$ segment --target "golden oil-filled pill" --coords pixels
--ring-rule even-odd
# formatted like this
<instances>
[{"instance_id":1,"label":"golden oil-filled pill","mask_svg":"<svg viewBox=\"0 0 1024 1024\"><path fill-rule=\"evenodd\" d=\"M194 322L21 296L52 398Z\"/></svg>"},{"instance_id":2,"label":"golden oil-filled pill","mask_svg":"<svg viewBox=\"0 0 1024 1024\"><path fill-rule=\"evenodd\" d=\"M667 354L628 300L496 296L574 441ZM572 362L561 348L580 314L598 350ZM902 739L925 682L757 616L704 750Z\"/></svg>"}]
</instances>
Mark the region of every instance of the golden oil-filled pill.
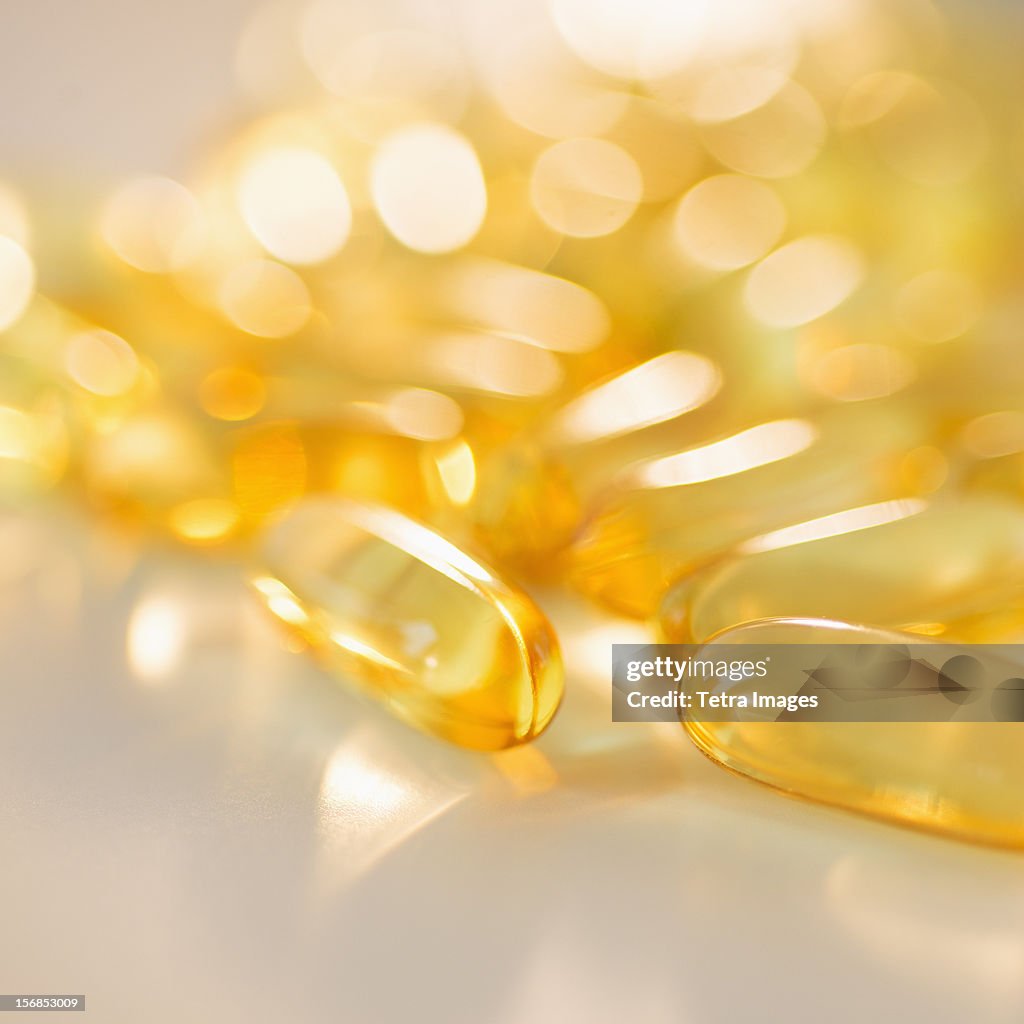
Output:
<instances>
[{"instance_id":1,"label":"golden oil-filled pill","mask_svg":"<svg viewBox=\"0 0 1024 1024\"><path fill-rule=\"evenodd\" d=\"M229 460L232 492L243 520L252 526L305 494L326 493L385 505L433 521L440 509L461 504L462 491L472 486L473 456L467 444L460 465L458 440L425 440L381 429L373 430L365 423L291 420L265 423L240 431L230 446Z\"/></svg>"},{"instance_id":2,"label":"golden oil-filled pill","mask_svg":"<svg viewBox=\"0 0 1024 1024\"><path fill-rule=\"evenodd\" d=\"M108 425L134 408L155 389L155 378L151 368L125 339L44 296L37 295L17 324L0 337L0 350L21 367L20 374L28 374L56 389L64 396L70 412L87 430L98 423Z\"/></svg>"},{"instance_id":3,"label":"golden oil-filled pill","mask_svg":"<svg viewBox=\"0 0 1024 1024\"><path fill-rule=\"evenodd\" d=\"M150 397L108 415L89 417L82 432L82 477L94 505L118 511L187 542L210 544L249 534L277 512L307 494L326 493L384 504L439 524L454 517L470 499L476 484L476 455L465 435L465 421L459 405L445 395L420 389L380 390L326 377L321 390L300 379L269 378L231 367L213 372L200 380L196 396L204 411L169 397ZM289 413L286 417L265 418L268 411Z\"/></svg>"},{"instance_id":4,"label":"golden oil-filled pill","mask_svg":"<svg viewBox=\"0 0 1024 1024\"><path fill-rule=\"evenodd\" d=\"M567 547L579 525L581 506L576 487L566 464L543 451L539 446L519 443L493 454L483 465L481 481L470 509L470 517L475 537L497 564L529 577L546 577L558 571L557 556Z\"/></svg>"},{"instance_id":5,"label":"golden oil-filled pill","mask_svg":"<svg viewBox=\"0 0 1024 1024\"><path fill-rule=\"evenodd\" d=\"M963 463L964 485L971 490L996 491L1024 497L1024 410L999 408L971 418L963 424L954 440L954 452Z\"/></svg>"},{"instance_id":6,"label":"golden oil-filled pill","mask_svg":"<svg viewBox=\"0 0 1024 1024\"><path fill-rule=\"evenodd\" d=\"M10 493L26 495L53 485L62 475L95 430L110 432L122 416L135 407L153 383L152 376L125 340L83 319L44 296L35 295L16 323L0 335L0 458L3 462L3 488Z\"/></svg>"},{"instance_id":7,"label":"golden oil-filled pill","mask_svg":"<svg viewBox=\"0 0 1024 1024\"><path fill-rule=\"evenodd\" d=\"M62 477L67 466L69 451L66 404L50 381L40 378L17 360L0 350L0 498L22 499L49 489Z\"/></svg>"},{"instance_id":8,"label":"golden oil-filled pill","mask_svg":"<svg viewBox=\"0 0 1024 1024\"><path fill-rule=\"evenodd\" d=\"M634 463L621 474L614 489L594 506L569 555L572 584L592 598L621 613L638 618L653 615L670 583L721 557L752 536L857 506L910 495L921 486L903 464L907 455L927 437L925 423L908 409L866 406L836 409L813 419L780 419L760 423L705 444Z\"/></svg>"},{"instance_id":9,"label":"golden oil-filled pill","mask_svg":"<svg viewBox=\"0 0 1024 1024\"><path fill-rule=\"evenodd\" d=\"M1024 844L1024 759L1020 754L1023 724L1019 721L700 721L689 717L684 724L691 739L710 759L735 772L792 795L908 825L980 842L1018 846ZM713 653L716 644L901 644L913 647L927 638L822 619L775 619L728 629L702 650ZM1012 662L997 665L1010 682L1018 682L1024 667Z\"/></svg>"},{"instance_id":10,"label":"golden oil-filled pill","mask_svg":"<svg viewBox=\"0 0 1024 1024\"><path fill-rule=\"evenodd\" d=\"M479 453L495 443L489 437L492 425L444 393L420 388L387 388L336 375L322 375L318 381L297 373L267 380L260 421L230 430L227 447L233 490L245 523L255 525L304 493L326 493L387 505L438 525L443 517L467 504L476 488L476 461Z\"/></svg>"},{"instance_id":11,"label":"golden oil-filled pill","mask_svg":"<svg viewBox=\"0 0 1024 1024\"><path fill-rule=\"evenodd\" d=\"M214 438L182 409L167 402L155 401L112 423L97 423L82 440L81 481L92 506L161 531L167 531L185 542L207 544L228 538L238 527L239 515L230 495L228 475L217 450Z\"/></svg>"},{"instance_id":12,"label":"golden oil-filled pill","mask_svg":"<svg viewBox=\"0 0 1024 1024\"><path fill-rule=\"evenodd\" d=\"M756 538L740 548L740 555L670 589L660 610L660 629L669 640L701 640L738 623L760 619L809 615L865 623L937 637L982 643L1024 639L1024 504L994 496L970 496L927 503L916 498L853 509Z\"/></svg>"},{"instance_id":13,"label":"golden oil-filled pill","mask_svg":"<svg viewBox=\"0 0 1024 1024\"><path fill-rule=\"evenodd\" d=\"M680 436L692 442L709 429L706 406L718 395L722 382L719 366L710 358L695 352L673 350L631 366L572 397L547 416L531 437L519 437L489 458L481 467L481 479L470 513L477 538L499 562L531 575L554 571L556 556L568 546L580 525L584 504L606 485L619 466L664 447L666 439L655 430L662 426L677 443Z\"/></svg>"},{"instance_id":14,"label":"golden oil-filled pill","mask_svg":"<svg viewBox=\"0 0 1024 1024\"><path fill-rule=\"evenodd\" d=\"M527 596L433 530L391 509L335 498L306 498L269 531L261 548L261 571L254 584L271 612L299 634L332 672L357 683L411 724L465 747L493 750L532 740L548 725L562 697L563 671L557 640L547 620Z\"/></svg>"},{"instance_id":15,"label":"golden oil-filled pill","mask_svg":"<svg viewBox=\"0 0 1024 1024\"><path fill-rule=\"evenodd\" d=\"M162 394L154 363L140 357L126 339L39 295L5 340L6 355L21 366L20 375L43 381L51 396L43 405L21 410L32 417L31 448L35 462L44 463L48 477L57 477L70 457L76 471L70 476L95 508L164 530L192 543L209 543L233 534L239 517L228 501L227 479L212 434L180 404ZM7 418L12 433L26 428Z\"/></svg>"}]
</instances>

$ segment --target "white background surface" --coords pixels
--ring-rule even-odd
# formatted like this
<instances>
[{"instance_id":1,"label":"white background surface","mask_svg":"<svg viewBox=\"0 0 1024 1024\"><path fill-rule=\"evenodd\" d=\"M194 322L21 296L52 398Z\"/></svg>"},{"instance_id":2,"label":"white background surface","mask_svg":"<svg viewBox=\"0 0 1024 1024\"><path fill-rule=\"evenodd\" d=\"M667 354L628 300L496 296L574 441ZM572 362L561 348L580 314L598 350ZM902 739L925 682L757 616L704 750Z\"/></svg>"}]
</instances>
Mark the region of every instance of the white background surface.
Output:
<instances>
[{"instance_id":1,"label":"white background surface","mask_svg":"<svg viewBox=\"0 0 1024 1024\"><path fill-rule=\"evenodd\" d=\"M113 1024L180 1022L552 1022L896 1021L983 1024L1024 1020L1024 874L1020 857L927 837L784 799L711 766L675 727L609 723L609 643L634 640L633 627L598 622L576 606L546 602L564 636L571 667L564 710L537 747L492 758L462 753L418 735L341 691L306 660L285 650L229 565L149 551L57 504L0 519L0 991L86 993L89 1020ZM41 167L101 176L120 169L170 172L227 110L232 45L249 0L153 4L113 0L1 0L0 13L0 157L13 168Z\"/></svg>"}]
</instances>

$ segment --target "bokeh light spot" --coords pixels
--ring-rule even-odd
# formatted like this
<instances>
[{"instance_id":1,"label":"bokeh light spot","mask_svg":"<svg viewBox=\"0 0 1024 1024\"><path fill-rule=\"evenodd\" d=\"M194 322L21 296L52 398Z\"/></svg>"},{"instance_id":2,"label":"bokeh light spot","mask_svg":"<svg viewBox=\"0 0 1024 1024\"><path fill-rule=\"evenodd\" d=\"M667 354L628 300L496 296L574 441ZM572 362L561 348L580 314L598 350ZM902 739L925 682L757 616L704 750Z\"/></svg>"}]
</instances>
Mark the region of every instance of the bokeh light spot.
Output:
<instances>
[{"instance_id":1,"label":"bokeh light spot","mask_svg":"<svg viewBox=\"0 0 1024 1024\"><path fill-rule=\"evenodd\" d=\"M564 234L577 237L595 237L613 233L629 220L643 195L643 179L637 163L622 147L601 139L572 139L556 143L543 152L534 165L531 181L531 198L540 216L549 226Z\"/></svg>"},{"instance_id":2,"label":"bokeh light spot","mask_svg":"<svg viewBox=\"0 0 1024 1024\"><path fill-rule=\"evenodd\" d=\"M776 244L786 225L786 210L774 190L766 184L741 175L725 174L705 179L688 192L677 206L674 218L674 238L682 253L694 262L713 270L730 270L744 266L760 258Z\"/></svg>"},{"instance_id":3,"label":"bokeh light spot","mask_svg":"<svg viewBox=\"0 0 1024 1024\"><path fill-rule=\"evenodd\" d=\"M483 172L475 151L468 140L452 128L439 123L419 123L399 130L384 140L374 157L371 168L371 189L375 205L388 230L408 248L427 253L441 253L461 248L473 238L482 224L487 209L487 195Z\"/></svg>"},{"instance_id":4,"label":"bokeh light spot","mask_svg":"<svg viewBox=\"0 0 1024 1024\"><path fill-rule=\"evenodd\" d=\"M270 255L291 264L315 264L330 258L343 247L351 231L352 213L349 198L342 181L326 157L312 150L295 147L282 147L258 154L243 171L238 188L239 205L249 229Z\"/></svg>"},{"instance_id":5,"label":"bokeh light spot","mask_svg":"<svg viewBox=\"0 0 1024 1024\"><path fill-rule=\"evenodd\" d=\"M312 310L310 294L303 280L293 271L279 263L268 260L254 260L237 265L228 272L221 285L220 296L221 308L230 321L245 332L262 337L277 338L293 334L307 323Z\"/></svg>"},{"instance_id":6,"label":"bokeh light spot","mask_svg":"<svg viewBox=\"0 0 1024 1024\"><path fill-rule=\"evenodd\" d=\"M26 251L12 238L0 236L0 330L4 330L18 320L25 310L35 291L36 275L34 263Z\"/></svg>"},{"instance_id":7,"label":"bokeh light spot","mask_svg":"<svg viewBox=\"0 0 1024 1024\"><path fill-rule=\"evenodd\" d=\"M861 282L864 272L864 261L858 249L844 238L833 236L805 236L774 251L751 270L744 291L744 302L753 316L769 326L785 328L807 323L829 312L849 297Z\"/></svg>"}]
</instances>

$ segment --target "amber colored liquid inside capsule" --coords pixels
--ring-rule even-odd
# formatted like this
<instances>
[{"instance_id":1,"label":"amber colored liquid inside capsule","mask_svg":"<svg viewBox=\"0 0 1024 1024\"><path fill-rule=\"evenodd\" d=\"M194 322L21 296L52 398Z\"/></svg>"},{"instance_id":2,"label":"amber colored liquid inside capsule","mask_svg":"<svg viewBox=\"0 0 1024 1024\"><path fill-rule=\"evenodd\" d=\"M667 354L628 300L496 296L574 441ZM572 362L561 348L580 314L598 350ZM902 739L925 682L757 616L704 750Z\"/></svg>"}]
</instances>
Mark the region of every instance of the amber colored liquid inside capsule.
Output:
<instances>
[{"instance_id":1,"label":"amber colored liquid inside capsule","mask_svg":"<svg viewBox=\"0 0 1024 1024\"><path fill-rule=\"evenodd\" d=\"M896 822L976 841L1002 845L1024 846L1024 758L1020 757L1024 726L1018 722L701 722L689 720L684 723L689 736L710 759L731 770L789 794ZM716 637L717 642L733 644L913 643L924 638L826 620L777 619L730 629Z\"/></svg>"},{"instance_id":2,"label":"amber colored liquid inside capsule","mask_svg":"<svg viewBox=\"0 0 1024 1024\"><path fill-rule=\"evenodd\" d=\"M916 501L897 502L854 510L757 539L748 545L750 553L720 565L668 591L658 620L662 634L670 641L702 640L736 624L760 619L811 615L851 622L865 622L933 637L983 643L1015 640L1024 635L1024 505L1007 498L978 496L926 505Z\"/></svg>"},{"instance_id":3,"label":"amber colored liquid inside capsule","mask_svg":"<svg viewBox=\"0 0 1024 1024\"><path fill-rule=\"evenodd\" d=\"M494 751L531 740L547 726L559 705L564 680L558 643L547 620L527 596L435 532L391 509L334 498L309 498L299 504L269 532L262 547L262 570L254 585L271 612L305 639L331 672L362 687L411 724L465 747Z\"/></svg>"},{"instance_id":4,"label":"amber colored liquid inside capsule","mask_svg":"<svg viewBox=\"0 0 1024 1024\"><path fill-rule=\"evenodd\" d=\"M633 465L623 476L619 487L596 506L571 552L570 579L586 595L620 613L638 618L653 615L671 582L719 558L745 540L771 530L848 508L912 493L917 483L901 474L901 461L923 438L923 424L913 415L889 408L839 409L817 419L784 419L762 423L710 443Z\"/></svg>"},{"instance_id":5,"label":"amber colored liquid inside capsule","mask_svg":"<svg viewBox=\"0 0 1024 1024\"><path fill-rule=\"evenodd\" d=\"M499 564L529 577L550 577L561 573L563 556L580 530L585 511L605 496L622 468L701 445L704 440L791 408L793 395L780 381L768 389L750 387L736 364L735 354L730 358L735 375L727 379L726 367L706 354L673 348L641 362L632 362L572 397L546 416L533 433L521 434L481 463L480 485L468 512L478 541Z\"/></svg>"},{"instance_id":6,"label":"amber colored liquid inside capsule","mask_svg":"<svg viewBox=\"0 0 1024 1024\"><path fill-rule=\"evenodd\" d=\"M426 518L448 500L433 454L447 450L443 444L351 427L345 424L287 421L262 424L238 431L230 450L231 487L244 521L255 524L304 494L331 493L352 499L380 503Z\"/></svg>"}]
</instances>

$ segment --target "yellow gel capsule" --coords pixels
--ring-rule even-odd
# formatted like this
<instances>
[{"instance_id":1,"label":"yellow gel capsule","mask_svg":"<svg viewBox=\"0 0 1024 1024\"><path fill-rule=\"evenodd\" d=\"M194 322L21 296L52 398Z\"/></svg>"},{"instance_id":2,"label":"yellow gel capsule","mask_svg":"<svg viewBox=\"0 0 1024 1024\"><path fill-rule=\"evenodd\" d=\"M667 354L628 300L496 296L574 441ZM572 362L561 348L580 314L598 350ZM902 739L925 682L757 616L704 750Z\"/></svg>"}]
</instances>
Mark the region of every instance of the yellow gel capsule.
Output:
<instances>
[{"instance_id":1,"label":"yellow gel capsule","mask_svg":"<svg viewBox=\"0 0 1024 1024\"><path fill-rule=\"evenodd\" d=\"M746 555L724 562L693 579L679 583L668 592L660 612L660 630L670 641L701 640L738 623L761 619L809 615L877 625L936 637L984 643L1012 640L1024 635L1024 504L996 496L976 496L928 504L914 499L854 509L757 538L745 545Z\"/></svg>"},{"instance_id":2,"label":"yellow gel capsule","mask_svg":"<svg viewBox=\"0 0 1024 1024\"><path fill-rule=\"evenodd\" d=\"M19 388L4 386L0 391L0 498L21 498L47 490L59 481L67 467L69 443L64 409L56 394L43 392L27 395Z\"/></svg>"},{"instance_id":3,"label":"yellow gel capsule","mask_svg":"<svg viewBox=\"0 0 1024 1024\"><path fill-rule=\"evenodd\" d=\"M570 579L583 593L622 614L637 617L653 616L670 583L723 556L747 538L841 510L910 494L920 486L904 472L903 460L926 436L924 423L910 412L890 407L837 408L815 419L781 419L764 422L703 445L635 463L622 472L615 487L595 505L570 554Z\"/></svg>"},{"instance_id":4,"label":"yellow gel capsule","mask_svg":"<svg viewBox=\"0 0 1024 1024\"><path fill-rule=\"evenodd\" d=\"M473 455L465 441L465 466L448 465L459 440L429 440L401 435L367 423L296 418L260 424L240 431L230 447L231 488L244 523L254 526L303 495L321 493L381 504L434 523L460 501L459 486L472 488Z\"/></svg>"},{"instance_id":5,"label":"yellow gel capsule","mask_svg":"<svg viewBox=\"0 0 1024 1024\"><path fill-rule=\"evenodd\" d=\"M102 423L93 425L82 441L81 481L93 506L162 529L166 529L184 541L204 544L224 539L235 530L238 518L229 499L226 474L209 435L178 407L157 401L109 425Z\"/></svg>"},{"instance_id":6,"label":"yellow gel capsule","mask_svg":"<svg viewBox=\"0 0 1024 1024\"><path fill-rule=\"evenodd\" d=\"M480 484L469 512L477 539L501 563L533 576L550 574L580 525L584 504L607 486L618 467L665 447L665 431L677 445L681 436L693 442L712 429L708 423L728 415L718 407L708 408L721 389L722 375L716 362L695 352L674 349L629 367L574 396L551 413L531 436L517 438L482 463Z\"/></svg>"},{"instance_id":7,"label":"yellow gel capsule","mask_svg":"<svg viewBox=\"0 0 1024 1024\"><path fill-rule=\"evenodd\" d=\"M1020 753L1024 727L1020 722L954 721L930 722L829 722L825 721L715 722L687 720L684 725L691 739L710 759L735 772L792 795L908 825L986 843L1019 846L1024 844L1024 761ZM926 642L925 638L834 621L807 619L775 619L729 629L703 650L713 652L715 644L912 644ZM1010 679L1024 670L1010 663L1004 667Z\"/></svg>"},{"instance_id":8,"label":"yellow gel capsule","mask_svg":"<svg viewBox=\"0 0 1024 1024\"><path fill-rule=\"evenodd\" d=\"M477 488L471 512L474 536L497 564L534 578L546 577L558 571L558 554L566 548L579 524L580 503L574 482L566 465L532 445L518 444L493 454L484 464L481 486Z\"/></svg>"},{"instance_id":9,"label":"yellow gel capsule","mask_svg":"<svg viewBox=\"0 0 1024 1024\"><path fill-rule=\"evenodd\" d=\"M59 481L66 471L69 456L68 415L67 403L51 376L10 350L10 334L0 333L0 499L19 499L47 490Z\"/></svg>"},{"instance_id":10,"label":"yellow gel capsule","mask_svg":"<svg viewBox=\"0 0 1024 1024\"><path fill-rule=\"evenodd\" d=\"M385 507L326 497L305 499L269 531L261 548L262 569L254 584L271 612L299 634L332 672L359 684L409 723L462 746L494 751L531 740L547 726L559 705L563 684L562 660L552 627L530 599L484 565L424 525Z\"/></svg>"},{"instance_id":11,"label":"yellow gel capsule","mask_svg":"<svg viewBox=\"0 0 1024 1024\"><path fill-rule=\"evenodd\" d=\"M964 476L966 485L971 489L999 491L1017 496L1024 495L1024 412L1014 408L1002 408L970 418L961 428L955 440L957 453L966 461Z\"/></svg>"}]
</instances>

